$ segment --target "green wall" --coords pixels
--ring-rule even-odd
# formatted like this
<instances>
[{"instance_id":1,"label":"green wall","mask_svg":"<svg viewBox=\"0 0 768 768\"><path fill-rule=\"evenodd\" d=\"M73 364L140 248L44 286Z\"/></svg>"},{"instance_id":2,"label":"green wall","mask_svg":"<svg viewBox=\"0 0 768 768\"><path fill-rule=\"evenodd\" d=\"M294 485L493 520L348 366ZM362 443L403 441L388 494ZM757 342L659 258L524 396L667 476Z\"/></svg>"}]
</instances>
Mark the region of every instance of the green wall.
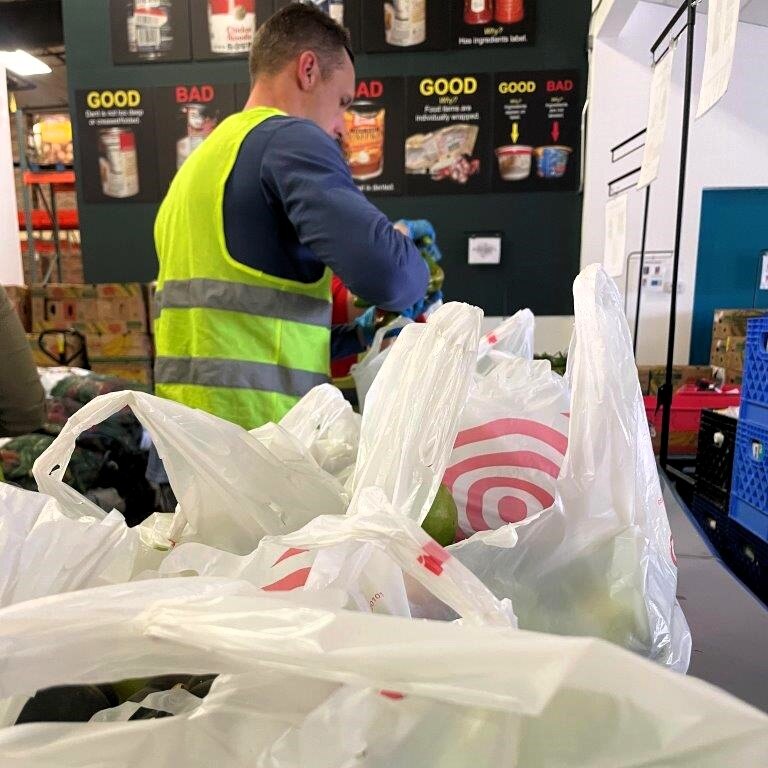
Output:
<instances>
[{"instance_id":1,"label":"green wall","mask_svg":"<svg viewBox=\"0 0 768 768\"><path fill-rule=\"evenodd\" d=\"M447 298L478 304L490 315L508 314L525 305L540 315L572 315L571 285L579 267L582 198L575 191L402 198L376 198L375 203L392 218L428 218L435 224L445 259ZM536 44L513 49L473 49L459 51L361 55L356 59L359 76L459 74L477 72L578 69L581 73L579 104L583 103L586 81L586 46L590 0L538 0ZM114 66L111 59L109 5L106 0L63 0L64 35L67 54L70 105L74 105L76 89L174 85L179 82L231 83L248 80L245 60ZM78 183L78 195L86 279L93 282L144 281L155 279L157 266L152 241L152 227L157 205L136 203L84 204ZM469 267L466 256L466 236L472 231L499 231L504 234L501 266Z\"/></svg>"}]
</instances>

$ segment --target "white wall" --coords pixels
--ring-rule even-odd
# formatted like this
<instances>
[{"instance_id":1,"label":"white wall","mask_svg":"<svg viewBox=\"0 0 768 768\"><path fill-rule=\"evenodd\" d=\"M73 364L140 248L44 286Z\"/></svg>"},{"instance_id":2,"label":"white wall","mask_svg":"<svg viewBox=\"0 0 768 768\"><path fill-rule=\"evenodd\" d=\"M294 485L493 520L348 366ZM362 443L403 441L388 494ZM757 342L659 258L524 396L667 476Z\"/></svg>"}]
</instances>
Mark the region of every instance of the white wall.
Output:
<instances>
[{"instance_id":1,"label":"white wall","mask_svg":"<svg viewBox=\"0 0 768 768\"><path fill-rule=\"evenodd\" d=\"M15 186L13 168L12 149L5 70L0 66L0 284L9 285L18 285L24 283L19 237Z\"/></svg>"},{"instance_id":2,"label":"white wall","mask_svg":"<svg viewBox=\"0 0 768 768\"><path fill-rule=\"evenodd\" d=\"M712 187L768 187L768 87L766 77L768 42L768 28L742 23L739 27L733 73L728 93L714 109L692 125L681 253L680 278L683 292L678 296L678 321L675 350L676 362L688 362L702 191ZM609 148L645 126L651 73L649 47L671 17L672 8L640 1L618 38L596 40L593 54L591 104L588 130L587 163L583 221L582 266L603 259L604 213L608 181L640 164L641 153L637 153L611 166ZM660 176L652 187L648 243L650 250L673 250L685 52L682 38L676 54L673 94L670 98L669 122ZM639 362L651 364L665 360L666 353L669 294L642 298ZM630 197L628 252L640 249L643 193L635 192ZM706 17L698 14L696 28L693 111L695 115L706 40Z\"/></svg>"}]
</instances>

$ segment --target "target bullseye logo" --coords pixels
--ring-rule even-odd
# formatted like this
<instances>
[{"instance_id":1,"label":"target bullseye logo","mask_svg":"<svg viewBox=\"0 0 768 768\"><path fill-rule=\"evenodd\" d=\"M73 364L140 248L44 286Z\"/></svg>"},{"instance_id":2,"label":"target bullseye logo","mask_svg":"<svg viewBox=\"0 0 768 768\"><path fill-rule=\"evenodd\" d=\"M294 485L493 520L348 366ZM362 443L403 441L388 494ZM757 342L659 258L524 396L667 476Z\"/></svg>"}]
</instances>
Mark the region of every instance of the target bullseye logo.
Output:
<instances>
[{"instance_id":1,"label":"target bullseye logo","mask_svg":"<svg viewBox=\"0 0 768 768\"><path fill-rule=\"evenodd\" d=\"M449 467L444 475L444 482L453 495L459 508L460 527L465 535L500 527L505 524L519 522L553 504L555 483L567 448L567 426L563 432L539 422L527 419L508 418L493 421L461 431L457 438Z\"/></svg>"}]
</instances>

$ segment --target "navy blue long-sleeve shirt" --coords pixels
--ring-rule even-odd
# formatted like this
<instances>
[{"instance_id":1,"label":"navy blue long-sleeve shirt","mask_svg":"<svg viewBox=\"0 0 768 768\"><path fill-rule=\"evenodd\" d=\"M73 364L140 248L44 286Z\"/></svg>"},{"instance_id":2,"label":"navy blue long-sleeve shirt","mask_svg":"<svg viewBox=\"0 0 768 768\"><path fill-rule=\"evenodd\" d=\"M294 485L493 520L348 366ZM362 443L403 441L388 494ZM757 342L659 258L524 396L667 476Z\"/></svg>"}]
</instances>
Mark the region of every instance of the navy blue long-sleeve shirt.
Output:
<instances>
[{"instance_id":1,"label":"navy blue long-sleeve shirt","mask_svg":"<svg viewBox=\"0 0 768 768\"><path fill-rule=\"evenodd\" d=\"M429 277L427 266L412 241L394 228L390 222L356 187L337 143L312 121L290 117L273 117L254 128L243 142L224 191L224 225L227 247L234 260L274 276L306 283L318 281L327 265L354 294L385 310L402 311L424 297ZM332 358L343 357L361 352L357 335L349 326L343 326L332 333Z\"/></svg>"}]
</instances>

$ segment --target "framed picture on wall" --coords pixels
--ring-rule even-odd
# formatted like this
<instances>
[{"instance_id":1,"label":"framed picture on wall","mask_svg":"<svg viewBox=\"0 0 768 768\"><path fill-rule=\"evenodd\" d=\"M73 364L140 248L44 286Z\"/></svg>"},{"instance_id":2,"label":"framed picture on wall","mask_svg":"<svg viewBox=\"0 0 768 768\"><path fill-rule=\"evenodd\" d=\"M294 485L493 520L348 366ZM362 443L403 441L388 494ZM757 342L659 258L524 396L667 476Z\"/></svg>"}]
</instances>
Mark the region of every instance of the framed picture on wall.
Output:
<instances>
[{"instance_id":1,"label":"framed picture on wall","mask_svg":"<svg viewBox=\"0 0 768 768\"><path fill-rule=\"evenodd\" d=\"M449 47L450 39L450 14L446 7L447 0L360 0L362 11L362 47L365 52L381 52L404 53L423 50L442 50Z\"/></svg>"},{"instance_id":2,"label":"framed picture on wall","mask_svg":"<svg viewBox=\"0 0 768 768\"><path fill-rule=\"evenodd\" d=\"M453 45L460 48L469 47L488 47L493 48L534 44L535 30L536 0L448 0L451 12Z\"/></svg>"},{"instance_id":3,"label":"framed picture on wall","mask_svg":"<svg viewBox=\"0 0 768 768\"><path fill-rule=\"evenodd\" d=\"M580 140L581 105L578 71L562 71L510 72L494 74L494 139L493 190L499 192L571 191L578 188L578 156Z\"/></svg>"},{"instance_id":4,"label":"framed picture on wall","mask_svg":"<svg viewBox=\"0 0 768 768\"><path fill-rule=\"evenodd\" d=\"M274 9L274 0L189 0L190 4L193 57L198 60L212 60L234 58L247 58L256 28L272 14Z\"/></svg>"},{"instance_id":5,"label":"framed picture on wall","mask_svg":"<svg viewBox=\"0 0 768 768\"><path fill-rule=\"evenodd\" d=\"M200 82L155 88L156 142L158 157L158 178L161 191L165 193L176 172L219 123L235 111L235 95L234 86Z\"/></svg>"},{"instance_id":6,"label":"framed picture on wall","mask_svg":"<svg viewBox=\"0 0 768 768\"><path fill-rule=\"evenodd\" d=\"M456 194L476 194L490 191L492 148L491 76L487 74L441 75L408 78L405 153L406 186L409 195Z\"/></svg>"},{"instance_id":7,"label":"framed picture on wall","mask_svg":"<svg viewBox=\"0 0 768 768\"><path fill-rule=\"evenodd\" d=\"M343 149L353 178L360 189L367 195L402 195L404 191L404 142L405 134L402 111L405 100L405 79L396 77L358 79L355 100L345 112L345 134Z\"/></svg>"},{"instance_id":8,"label":"framed picture on wall","mask_svg":"<svg viewBox=\"0 0 768 768\"><path fill-rule=\"evenodd\" d=\"M191 55L188 0L110 0L110 24L113 62L119 64L154 63L189 60Z\"/></svg>"},{"instance_id":9,"label":"framed picture on wall","mask_svg":"<svg viewBox=\"0 0 768 768\"><path fill-rule=\"evenodd\" d=\"M152 89L115 87L79 90L75 93L81 180L84 200L89 203L156 202L159 198L156 158L154 115L154 95Z\"/></svg>"},{"instance_id":10,"label":"framed picture on wall","mask_svg":"<svg viewBox=\"0 0 768 768\"><path fill-rule=\"evenodd\" d=\"M349 31L353 50L357 52L361 50L360 31L360 15L361 0L275 0L274 12L294 2L299 2L319 8L337 21Z\"/></svg>"}]
</instances>

